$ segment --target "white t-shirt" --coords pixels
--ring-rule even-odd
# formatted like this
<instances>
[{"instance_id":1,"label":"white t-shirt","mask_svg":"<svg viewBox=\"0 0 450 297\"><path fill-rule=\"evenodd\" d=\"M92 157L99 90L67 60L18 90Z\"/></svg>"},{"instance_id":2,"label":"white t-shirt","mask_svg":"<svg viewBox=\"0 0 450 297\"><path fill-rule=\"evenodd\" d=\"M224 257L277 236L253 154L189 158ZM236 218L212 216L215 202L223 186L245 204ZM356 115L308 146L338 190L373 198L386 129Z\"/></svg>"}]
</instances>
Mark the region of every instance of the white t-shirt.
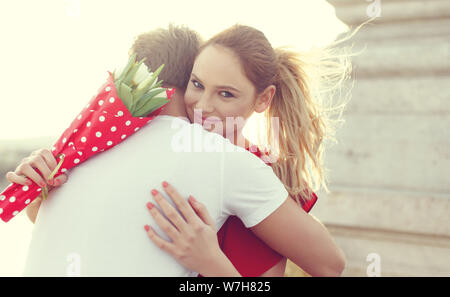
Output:
<instances>
[{"instance_id":1,"label":"white t-shirt","mask_svg":"<svg viewBox=\"0 0 450 297\"><path fill-rule=\"evenodd\" d=\"M234 145L220 135L204 130L201 125L190 123L182 119L170 116L159 116L119 145L93 157L69 172L68 183L52 191L47 201L42 202L35 224L24 270L24 276L195 276L196 272L189 271L168 254L157 247L148 237L144 229L144 224L149 224L165 239L169 239L159 228L145 205L150 201L155 202L150 192L153 188L164 193L161 183L165 180L173 185L186 199L191 195L206 205L218 231L229 215L236 215L249 227L256 225L278 208L287 199L288 193L271 168L250 152Z\"/></svg>"}]
</instances>

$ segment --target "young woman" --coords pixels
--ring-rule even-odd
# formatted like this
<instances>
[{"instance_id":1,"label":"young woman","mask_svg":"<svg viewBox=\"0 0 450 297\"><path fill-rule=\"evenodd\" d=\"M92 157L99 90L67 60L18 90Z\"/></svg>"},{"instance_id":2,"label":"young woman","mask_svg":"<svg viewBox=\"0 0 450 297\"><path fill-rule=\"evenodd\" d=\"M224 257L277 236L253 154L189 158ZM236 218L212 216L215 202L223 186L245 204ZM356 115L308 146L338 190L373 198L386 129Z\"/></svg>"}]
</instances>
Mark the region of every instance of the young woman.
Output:
<instances>
[{"instance_id":1,"label":"young woman","mask_svg":"<svg viewBox=\"0 0 450 297\"><path fill-rule=\"evenodd\" d=\"M302 71L302 61L294 53L282 50L274 51L261 32L249 27L235 26L212 39L203 46L192 73L192 77L185 95L186 108L191 121L194 121L196 109L202 111L204 118L215 116L226 125L226 117L243 117L246 121L253 112L266 112L268 123L268 143L272 145L270 135L272 131L270 117L280 118L280 140L277 163L271 164L293 198L300 204L315 197L306 180L313 180L309 174L304 160L310 158L319 173L317 182L322 178L321 171L320 156L326 117L319 113L321 106L314 102L312 92L309 88L308 77ZM278 253L272 250L263 241L253 242L253 247L258 247L264 251L261 258L245 262L252 251L244 251L233 258L236 253L227 255L243 276L257 276L272 267L265 275L282 276L284 271L285 259ZM234 236L241 229L240 238L249 238L253 235L235 218L230 218L221 230L229 230L222 232L222 249L226 252L227 246L230 251L237 251L239 239ZM233 142L238 145L242 129L236 129L233 134ZM254 265L258 260L266 263L255 270ZM51 156L45 156L41 151L43 158L50 162ZM250 149L250 143L246 140L245 147ZM199 215L208 216L199 209ZM225 129L222 134L227 137ZM230 70L227 74L222 70ZM242 48L238 51L238 44ZM270 253L275 256L269 258ZM241 263L236 262L241 258ZM189 256L194 259L195 255Z\"/></svg>"}]
</instances>

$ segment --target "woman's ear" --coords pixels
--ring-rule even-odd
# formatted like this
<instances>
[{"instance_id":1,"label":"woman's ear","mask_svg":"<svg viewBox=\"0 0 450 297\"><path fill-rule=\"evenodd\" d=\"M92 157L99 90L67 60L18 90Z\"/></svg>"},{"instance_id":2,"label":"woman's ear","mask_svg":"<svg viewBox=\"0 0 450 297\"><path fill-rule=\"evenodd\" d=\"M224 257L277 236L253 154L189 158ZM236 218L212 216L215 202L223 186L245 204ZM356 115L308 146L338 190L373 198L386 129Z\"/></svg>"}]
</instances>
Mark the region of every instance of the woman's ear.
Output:
<instances>
[{"instance_id":1,"label":"woman's ear","mask_svg":"<svg viewBox=\"0 0 450 297\"><path fill-rule=\"evenodd\" d=\"M274 96L276 91L276 89L275 85L270 85L261 93L257 96L256 103L254 107L255 112L259 113L263 112L269 107Z\"/></svg>"}]
</instances>

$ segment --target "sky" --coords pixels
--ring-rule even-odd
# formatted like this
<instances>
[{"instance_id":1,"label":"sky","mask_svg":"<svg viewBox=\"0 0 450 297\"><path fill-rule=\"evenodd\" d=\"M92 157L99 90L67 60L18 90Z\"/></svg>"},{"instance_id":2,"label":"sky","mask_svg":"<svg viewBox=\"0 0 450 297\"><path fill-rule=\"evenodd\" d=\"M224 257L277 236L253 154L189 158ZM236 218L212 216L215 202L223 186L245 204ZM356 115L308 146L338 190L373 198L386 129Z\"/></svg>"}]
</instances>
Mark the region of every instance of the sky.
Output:
<instances>
[{"instance_id":1,"label":"sky","mask_svg":"<svg viewBox=\"0 0 450 297\"><path fill-rule=\"evenodd\" d=\"M340 33L344 32L349 28L335 17L334 8L323 0L280 0L276 1L230 0L225 1L199 0L176 0L153 1L130 0L126 1L84 0L0 1L0 36L1 40L0 57L0 141L45 137L58 137L70 124L107 78L107 71L112 71L127 60L128 51L136 35L171 23L186 25L200 33L205 39L236 23L250 25L264 32L274 47L288 45L304 50L329 43ZM21 274L31 236L32 226L23 211L7 224L0 221L0 276L12 276Z\"/></svg>"}]
</instances>

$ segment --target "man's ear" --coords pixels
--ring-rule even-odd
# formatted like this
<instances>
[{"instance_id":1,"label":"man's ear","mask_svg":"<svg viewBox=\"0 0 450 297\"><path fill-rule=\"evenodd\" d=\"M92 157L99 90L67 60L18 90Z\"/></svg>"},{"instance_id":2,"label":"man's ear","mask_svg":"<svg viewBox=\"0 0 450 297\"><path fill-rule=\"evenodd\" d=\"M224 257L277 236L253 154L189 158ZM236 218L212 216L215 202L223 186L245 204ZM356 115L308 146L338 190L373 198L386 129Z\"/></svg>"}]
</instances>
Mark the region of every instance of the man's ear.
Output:
<instances>
[{"instance_id":1,"label":"man's ear","mask_svg":"<svg viewBox=\"0 0 450 297\"><path fill-rule=\"evenodd\" d=\"M271 102L272 101L276 91L276 89L275 85L270 85L262 92L257 96L256 103L254 107L255 112L259 113L263 112L270 106Z\"/></svg>"}]
</instances>

